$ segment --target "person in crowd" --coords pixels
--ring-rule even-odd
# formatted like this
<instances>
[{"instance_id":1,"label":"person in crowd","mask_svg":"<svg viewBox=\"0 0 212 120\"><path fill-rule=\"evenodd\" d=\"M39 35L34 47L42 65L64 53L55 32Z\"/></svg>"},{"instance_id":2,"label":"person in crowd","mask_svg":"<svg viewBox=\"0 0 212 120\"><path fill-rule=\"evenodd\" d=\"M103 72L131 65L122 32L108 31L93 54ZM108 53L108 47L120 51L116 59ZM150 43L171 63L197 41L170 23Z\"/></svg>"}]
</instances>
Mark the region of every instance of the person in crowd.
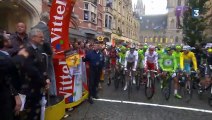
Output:
<instances>
[{"instance_id":1,"label":"person in crowd","mask_svg":"<svg viewBox=\"0 0 212 120\"><path fill-rule=\"evenodd\" d=\"M51 85L49 91L51 96L56 96L57 94L56 88L56 84L55 73L52 58L53 60L53 51L51 45L51 40L50 33L48 25L48 23L50 19L49 14L48 12L45 12L41 14L40 22L32 28L37 28L41 30L43 32L44 36L44 42L40 47L40 48L42 51L42 52L47 54L48 56L48 68L47 72L49 77L51 81Z\"/></svg>"},{"instance_id":2,"label":"person in crowd","mask_svg":"<svg viewBox=\"0 0 212 120\"><path fill-rule=\"evenodd\" d=\"M20 97L18 93L18 90L16 89L17 85L15 84L19 76L18 75L18 71L15 66L14 61L16 61L18 59L24 58L28 56L26 49L23 49L18 52L18 55L13 58L11 58L8 52L4 50L5 44L6 42L7 44L7 40L1 33L0 36L0 77L0 107L0 120L16 120L15 116L16 116L19 114L22 104Z\"/></svg>"},{"instance_id":3,"label":"person in crowd","mask_svg":"<svg viewBox=\"0 0 212 120\"><path fill-rule=\"evenodd\" d=\"M111 82L112 77L113 78L115 74L114 74L117 67L116 64L117 66L117 62L119 58L118 53L115 46L111 46L110 53L109 51L109 56L110 64L109 62L110 66L110 72L108 81L107 85L110 86Z\"/></svg>"},{"instance_id":4,"label":"person in crowd","mask_svg":"<svg viewBox=\"0 0 212 120\"><path fill-rule=\"evenodd\" d=\"M101 71L103 67L103 64L104 60L102 55L99 50L99 46L98 42L93 45L93 50L92 50L89 52L87 52L85 58L82 59L85 61L89 61L89 66L90 68L89 72L90 72L89 78L90 77L88 81L89 91L89 95L88 102L92 104L93 104L93 102L92 97L98 99L97 93L97 89L100 78Z\"/></svg>"},{"instance_id":5,"label":"person in crowd","mask_svg":"<svg viewBox=\"0 0 212 120\"><path fill-rule=\"evenodd\" d=\"M158 61L158 55L156 51L155 52L155 47L153 46L149 46L148 50L145 52L144 60L144 64L145 72L148 70L157 70L158 71L159 70Z\"/></svg>"},{"instance_id":6,"label":"person in crowd","mask_svg":"<svg viewBox=\"0 0 212 120\"><path fill-rule=\"evenodd\" d=\"M27 28L25 24L23 22L19 22L18 24L17 22L16 28L16 32L11 34L10 36L11 44L12 45L10 49L7 49L7 51L11 56L15 56L21 48L23 48L28 42L28 36L26 32L26 28Z\"/></svg>"},{"instance_id":7,"label":"person in crowd","mask_svg":"<svg viewBox=\"0 0 212 120\"><path fill-rule=\"evenodd\" d=\"M40 101L45 90L49 88L50 81L47 76L46 69L46 65L40 50L39 51L38 47L43 44L44 40L44 36L42 31L39 29L33 28L29 33L29 43L28 43L26 48L29 55L25 60L22 66L21 67L21 73L23 73L23 75L22 76L24 80L24 84L22 89L22 93L26 95L26 101L25 108L26 110L24 115L20 117L22 118L20 119L29 120L39 120L40 118L41 108Z\"/></svg>"},{"instance_id":8,"label":"person in crowd","mask_svg":"<svg viewBox=\"0 0 212 120\"><path fill-rule=\"evenodd\" d=\"M134 73L135 72L137 68L138 58L138 51L135 50L135 45L131 45L130 48L131 49L127 51L125 57L124 69L125 71L129 70L128 71L132 70L134 72L132 73L133 79L133 84L135 84ZM125 85L124 90L128 90L127 89L129 83L129 79L125 81Z\"/></svg>"}]
</instances>

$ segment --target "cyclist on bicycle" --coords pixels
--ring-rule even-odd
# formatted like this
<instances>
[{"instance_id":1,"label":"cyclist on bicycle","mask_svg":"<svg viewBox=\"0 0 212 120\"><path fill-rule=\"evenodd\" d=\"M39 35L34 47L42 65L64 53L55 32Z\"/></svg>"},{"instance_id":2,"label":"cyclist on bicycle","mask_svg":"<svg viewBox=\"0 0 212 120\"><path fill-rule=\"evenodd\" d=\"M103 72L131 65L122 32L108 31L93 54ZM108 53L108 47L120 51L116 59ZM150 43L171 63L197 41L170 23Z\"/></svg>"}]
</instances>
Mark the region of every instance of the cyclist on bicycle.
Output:
<instances>
[{"instance_id":1,"label":"cyclist on bicycle","mask_svg":"<svg viewBox=\"0 0 212 120\"><path fill-rule=\"evenodd\" d=\"M158 55L158 59L160 59L160 58L163 54L164 53L164 49L163 49L161 44L158 44L157 46L157 50L156 51Z\"/></svg>"},{"instance_id":2,"label":"cyclist on bicycle","mask_svg":"<svg viewBox=\"0 0 212 120\"><path fill-rule=\"evenodd\" d=\"M156 51L155 52L155 47L153 46L149 46L149 47L145 54L144 59L144 64L145 72L148 70L158 70L158 55Z\"/></svg>"},{"instance_id":3,"label":"cyclist on bicycle","mask_svg":"<svg viewBox=\"0 0 212 120\"><path fill-rule=\"evenodd\" d=\"M180 45L178 45L175 47L175 51L173 53L174 57L175 57L177 62L177 66L181 66L180 65L180 61L181 51L182 49ZM181 67L179 67L179 68L180 68Z\"/></svg>"},{"instance_id":4,"label":"cyclist on bicycle","mask_svg":"<svg viewBox=\"0 0 212 120\"><path fill-rule=\"evenodd\" d=\"M126 53L126 49L128 49L124 46L122 46L120 47L119 58L119 63L122 65L124 65L125 57Z\"/></svg>"},{"instance_id":5,"label":"cyclist on bicycle","mask_svg":"<svg viewBox=\"0 0 212 120\"><path fill-rule=\"evenodd\" d=\"M187 77L190 75L191 69L191 63L193 66L193 68L196 72L197 70L197 63L196 58L193 52L190 51L190 46L186 45L187 46L183 46L183 51L180 57L180 66L181 70L186 72L187 79L190 80L190 77Z\"/></svg>"},{"instance_id":6,"label":"cyclist on bicycle","mask_svg":"<svg viewBox=\"0 0 212 120\"><path fill-rule=\"evenodd\" d=\"M110 74L114 74L116 69L116 65L118 58L119 58L118 53L115 46L111 46L111 49L109 53L110 65L110 72L108 84L109 86L111 83L111 78L114 77Z\"/></svg>"},{"instance_id":7,"label":"cyclist on bicycle","mask_svg":"<svg viewBox=\"0 0 212 120\"><path fill-rule=\"evenodd\" d=\"M201 93L203 88L202 87L202 86L206 86L207 87L212 84L212 48L209 48L207 51L206 65L204 66L206 66L205 69L204 73L205 73L204 77L206 77L204 79L200 81L199 85L199 89Z\"/></svg>"},{"instance_id":8,"label":"cyclist on bicycle","mask_svg":"<svg viewBox=\"0 0 212 120\"><path fill-rule=\"evenodd\" d=\"M169 47L166 48L166 53L161 56L161 60L160 58L159 61L160 67L162 71L161 77L164 78L167 76L167 72L173 73L171 75L171 76L174 81L174 96L179 99L183 98L178 94L178 91L177 93L179 83L175 73L177 68L177 64L175 56L171 53L173 53L173 49ZM161 88L163 87L161 83Z\"/></svg>"},{"instance_id":9,"label":"cyclist on bicycle","mask_svg":"<svg viewBox=\"0 0 212 120\"><path fill-rule=\"evenodd\" d=\"M146 45L144 45L143 50L143 55L145 55L146 50L147 52L148 46Z\"/></svg>"},{"instance_id":10,"label":"cyclist on bicycle","mask_svg":"<svg viewBox=\"0 0 212 120\"><path fill-rule=\"evenodd\" d=\"M135 72L137 67L138 57L138 52L135 50L135 46L133 45L131 45L130 50L126 52L125 61L125 71L128 70L133 70ZM124 90L127 90L128 83L127 79L125 85ZM135 79L133 79L133 84L135 84Z\"/></svg>"}]
</instances>

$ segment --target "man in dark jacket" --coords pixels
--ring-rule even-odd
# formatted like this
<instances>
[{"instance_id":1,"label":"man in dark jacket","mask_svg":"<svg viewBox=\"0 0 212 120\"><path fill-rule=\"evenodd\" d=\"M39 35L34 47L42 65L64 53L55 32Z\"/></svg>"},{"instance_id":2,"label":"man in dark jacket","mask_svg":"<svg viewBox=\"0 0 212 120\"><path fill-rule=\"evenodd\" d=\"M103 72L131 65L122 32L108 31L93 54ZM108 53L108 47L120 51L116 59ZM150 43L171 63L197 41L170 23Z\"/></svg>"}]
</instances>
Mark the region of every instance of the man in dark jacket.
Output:
<instances>
[{"instance_id":1,"label":"man in dark jacket","mask_svg":"<svg viewBox=\"0 0 212 120\"><path fill-rule=\"evenodd\" d=\"M20 22L19 22L16 27L16 32L11 34L10 36L11 44L12 45L10 49L7 49L8 53L12 56L15 56L21 48L22 48L27 44L28 40L28 36L26 32L26 25L24 23Z\"/></svg>"},{"instance_id":2,"label":"man in dark jacket","mask_svg":"<svg viewBox=\"0 0 212 120\"><path fill-rule=\"evenodd\" d=\"M99 44L94 44L93 49L94 50L92 50L88 52L87 51L86 57L82 60L87 61L88 61L90 66L90 78L88 82L89 90L89 97L88 101L92 104L93 102L92 97L98 99L97 92L98 84L100 80L100 75L104 64L104 60L103 56L100 51L99 48Z\"/></svg>"},{"instance_id":3,"label":"man in dark jacket","mask_svg":"<svg viewBox=\"0 0 212 120\"><path fill-rule=\"evenodd\" d=\"M40 101L42 97L42 93L45 92L45 88L48 88L50 83L49 79L47 78L45 65L45 61L43 58L41 53L38 48L39 45L43 44L44 39L42 31L39 29L32 29L29 33L29 40L30 40L26 48L29 54L29 55L26 59L23 65L21 68L23 74L25 82L24 81L25 84L23 88L23 93L26 94L26 113L24 117L23 115L23 119L30 120L39 120L40 118L41 108Z\"/></svg>"},{"instance_id":4,"label":"man in dark jacket","mask_svg":"<svg viewBox=\"0 0 212 120\"><path fill-rule=\"evenodd\" d=\"M4 39L3 35L0 35L0 77L0 107L0 120L12 120L14 119L14 115L19 113L22 103L20 98L18 94L18 92L15 88L16 84L14 84L18 78L18 73L16 69L15 64L13 64L13 60L10 56L9 53L3 50L6 39ZM15 59L14 60L25 57L22 55L23 51L23 50L18 53L19 55L15 57Z\"/></svg>"},{"instance_id":5,"label":"man in dark jacket","mask_svg":"<svg viewBox=\"0 0 212 120\"><path fill-rule=\"evenodd\" d=\"M49 77L51 81L50 90L49 88L50 93L50 95L55 96L56 96L57 92L56 90L56 86L55 73L52 59L53 57L53 52L51 46L51 42L50 33L48 25L48 23L50 19L49 14L48 12L45 12L41 14L40 22L35 26L32 28L37 28L41 30L43 32L44 36L44 42L41 47L42 52L46 53L48 56L48 68L47 72Z\"/></svg>"}]
</instances>

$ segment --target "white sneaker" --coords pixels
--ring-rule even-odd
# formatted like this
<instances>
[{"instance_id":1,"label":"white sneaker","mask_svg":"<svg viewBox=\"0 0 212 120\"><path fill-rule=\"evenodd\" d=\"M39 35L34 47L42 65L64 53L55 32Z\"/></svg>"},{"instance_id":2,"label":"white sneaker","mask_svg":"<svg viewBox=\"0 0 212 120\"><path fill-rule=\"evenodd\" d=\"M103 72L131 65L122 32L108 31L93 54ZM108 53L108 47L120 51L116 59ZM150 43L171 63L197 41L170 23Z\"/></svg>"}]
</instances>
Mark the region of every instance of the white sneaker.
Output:
<instances>
[{"instance_id":1,"label":"white sneaker","mask_svg":"<svg viewBox=\"0 0 212 120\"><path fill-rule=\"evenodd\" d=\"M128 86L127 83L124 88L124 91L126 91Z\"/></svg>"},{"instance_id":2,"label":"white sneaker","mask_svg":"<svg viewBox=\"0 0 212 120\"><path fill-rule=\"evenodd\" d=\"M133 80L133 84L136 84L136 81L134 77Z\"/></svg>"}]
</instances>

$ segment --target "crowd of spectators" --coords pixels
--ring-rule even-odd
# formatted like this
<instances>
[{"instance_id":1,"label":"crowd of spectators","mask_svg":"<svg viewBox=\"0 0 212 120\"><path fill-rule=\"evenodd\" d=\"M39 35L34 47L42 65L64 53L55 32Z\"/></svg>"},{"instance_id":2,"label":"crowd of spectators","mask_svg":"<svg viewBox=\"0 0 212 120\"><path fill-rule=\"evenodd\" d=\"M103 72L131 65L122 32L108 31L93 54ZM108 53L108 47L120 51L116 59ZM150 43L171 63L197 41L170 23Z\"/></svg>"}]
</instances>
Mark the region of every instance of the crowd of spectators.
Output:
<instances>
[{"instance_id":1,"label":"crowd of spectators","mask_svg":"<svg viewBox=\"0 0 212 120\"><path fill-rule=\"evenodd\" d=\"M0 32L0 98L0 120L39 120L41 112L41 106L40 102L44 92L48 92L50 96L57 96L56 87L55 73L52 59L53 61L54 50L51 46L51 42L50 33L48 26L49 18L49 13L46 12L41 14L40 22L36 25L31 27L29 32L26 32L27 28L26 24L22 22L17 23L16 28L16 32L12 33L2 30ZM90 41L86 41L72 40L72 42L70 45L70 51L74 50L78 52L82 58L83 62L86 62L86 67L88 75L88 83L89 95L88 102L93 103L93 98L98 98L97 94L97 90L99 86L100 78L103 70L104 62L104 50L105 45L97 40ZM24 108L22 111L23 103L24 103ZM48 59L48 63L46 63L46 59ZM25 103L22 101L26 99Z\"/></svg>"}]
</instances>

